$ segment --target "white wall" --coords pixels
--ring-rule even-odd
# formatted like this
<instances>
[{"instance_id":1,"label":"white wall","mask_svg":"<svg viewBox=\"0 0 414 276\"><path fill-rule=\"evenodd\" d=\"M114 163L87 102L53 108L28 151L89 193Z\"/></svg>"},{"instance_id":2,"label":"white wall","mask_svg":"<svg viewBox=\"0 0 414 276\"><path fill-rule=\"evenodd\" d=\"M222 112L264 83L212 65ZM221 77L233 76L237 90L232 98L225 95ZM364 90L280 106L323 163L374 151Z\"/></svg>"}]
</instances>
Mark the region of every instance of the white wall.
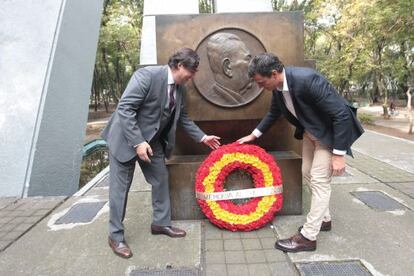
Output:
<instances>
[{"instance_id":1,"label":"white wall","mask_svg":"<svg viewBox=\"0 0 414 276\"><path fill-rule=\"evenodd\" d=\"M199 5L198 0L144 0L144 16L143 21L141 42L140 51L140 64L143 65L153 64L157 64L156 32L156 28L155 15L168 14L199 14Z\"/></svg>"},{"instance_id":2,"label":"white wall","mask_svg":"<svg viewBox=\"0 0 414 276\"><path fill-rule=\"evenodd\" d=\"M273 11L271 1L269 0L214 0L215 10L216 13L221 13L250 12L269 12Z\"/></svg>"}]
</instances>

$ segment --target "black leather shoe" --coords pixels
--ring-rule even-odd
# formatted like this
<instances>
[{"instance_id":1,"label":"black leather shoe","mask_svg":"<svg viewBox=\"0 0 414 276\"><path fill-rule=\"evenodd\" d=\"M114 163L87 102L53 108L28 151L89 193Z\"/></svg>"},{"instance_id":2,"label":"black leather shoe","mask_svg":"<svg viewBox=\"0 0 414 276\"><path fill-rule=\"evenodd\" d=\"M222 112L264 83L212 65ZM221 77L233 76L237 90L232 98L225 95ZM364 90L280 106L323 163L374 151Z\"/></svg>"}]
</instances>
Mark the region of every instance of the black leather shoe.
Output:
<instances>
[{"instance_id":1,"label":"black leather shoe","mask_svg":"<svg viewBox=\"0 0 414 276\"><path fill-rule=\"evenodd\" d=\"M111 248L115 254L123 258L131 258L133 255L131 250L127 244L125 243L127 242L117 242L109 237L108 238L108 243Z\"/></svg>"},{"instance_id":2,"label":"black leather shoe","mask_svg":"<svg viewBox=\"0 0 414 276\"><path fill-rule=\"evenodd\" d=\"M298 233L291 237L292 238L279 240L275 243L275 248L281 250L285 252L291 252L293 253L303 251L312 251L316 250L316 240L314 241L309 240L305 238L302 234Z\"/></svg>"},{"instance_id":3,"label":"black leather shoe","mask_svg":"<svg viewBox=\"0 0 414 276\"><path fill-rule=\"evenodd\" d=\"M173 238L185 237L186 236L186 232L183 230L175 227L169 226L165 226L151 225L151 233L154 235L158 235L163 234Z\"/></svg>"},{"instance_id":4,"label":"black leather shoe","mask_svg":"<svg viewBox=\"0 0 414 276\"><path fill-rule=\"evenodd\" d=\"M331 221L327 221L329 222L322 222L320 230L321 231L327 232L325 231L331 231L332 227L332 225ZM300 232L302 230L303 226L301 226L298 228L298 232Z\"/></svg>"}]
</instances>

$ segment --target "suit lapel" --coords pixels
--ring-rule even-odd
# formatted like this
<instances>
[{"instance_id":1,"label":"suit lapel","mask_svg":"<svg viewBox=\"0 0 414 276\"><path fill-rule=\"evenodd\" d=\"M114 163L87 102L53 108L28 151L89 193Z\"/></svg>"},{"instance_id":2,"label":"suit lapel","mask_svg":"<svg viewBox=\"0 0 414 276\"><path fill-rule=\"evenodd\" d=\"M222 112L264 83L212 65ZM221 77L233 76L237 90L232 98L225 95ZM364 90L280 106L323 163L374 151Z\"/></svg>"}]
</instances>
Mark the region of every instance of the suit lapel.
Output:
<instances>
[{"instance_id":1,"label":"suit lapel","mask_svg":"<svg viewBox=\"0 0 414 276\"><path fill-rule=\"evenodd\" d=\"M291 74L291 68L287 67L285 67L285 71L286 79L288 86L290 96L297 116L300 112L297 107L298 106L296 100L292 84L293 80ZM293 124L297 127L302 127L299 120L287 109L283 95L280 92L281 96L281 99L283 103L284 111L287 119Z\"/></svg>"},{"instance_id":2,"label":"suit lapel","mask_svg":"<svg viewBox=\"0 0 414 276\"><path fill-rule=\"evenodd\" d=\"M281 103L282 112L287 120L296 126L298 126L300 125L298 121L292 113L288 110L286 106L284 97L283 96L282 92L278 91L277 90L277 94L279 98L279 100L282 104Z\"/></svg>"},{"instance_id":3,"label":"suit lapel","mask_svg":"<svg viewBox=\"0 0 414 276\"><path fill-rule=\"evenodd\" d=\"M160 110L161 108L160 117L160 121L161 119L162 114L163 114L167 99L167 91L168 83L168 71L167 66L163 66L161 71L160 74L161 92L160 90Z\"/></svg>"},{"instance_id":4,"label":"suit lapel","mask_svg":"<svg viewBox=\"0 0 414 276\"><path fill-rule=\"evenodd\" d=\"M293 84L292 69L290 67L286 67L288 68L285 68L286 79L288 84L289 92L290 96L291 94L292 102L297 106L296 99L294 96L294 92L292 82Z\"/></svg>"},{"instance_id":5,"label":"suit lapel","mask_svg":"<svg viewBox=\"0 0 414 276\"><path fill-rule=\"evenodd\" d=\"M175 114L174 121L176 121L179 117L181 109L181 103L183 95L181 85L176 85L176 95L175 110Z\"/></svg>"}]
</instances>

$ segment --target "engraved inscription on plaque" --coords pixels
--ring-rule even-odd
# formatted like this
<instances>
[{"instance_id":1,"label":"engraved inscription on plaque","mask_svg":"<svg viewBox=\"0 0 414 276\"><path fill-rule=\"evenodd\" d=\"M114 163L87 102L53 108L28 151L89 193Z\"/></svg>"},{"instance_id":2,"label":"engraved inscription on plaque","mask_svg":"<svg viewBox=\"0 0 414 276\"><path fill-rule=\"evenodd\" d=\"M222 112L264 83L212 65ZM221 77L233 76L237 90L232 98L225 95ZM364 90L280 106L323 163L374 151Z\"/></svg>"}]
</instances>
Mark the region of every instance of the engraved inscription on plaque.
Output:
<instances>
[{"instance_id":1,"label":"engraved inscription on plaque","mask_svg":"<svg viewBox=\"0 0 414 276\"><path fill-rule=\"evenodd\" d=\"M254 55L267 51L258 39L249 33L238 29L222 29L204 38L197 48L197 52L201 58L199 69L199 73L194 76L194 84L200 94L208 101L222 107L236 107L245 105L249 103L259 96L262 91L255 82L248 77L248 66L251 59Z\"/></svg>"},{"instance_id":2,"label":"engraved inscription on plaque","mask_svg":"<svg viewBox=\"0 0 414 276\"><path fill-rule=\"evenodd\" d=\"M236 170L229 174L225 181L224 186L224 190L229 191L247 189L255 188L254 187L253 179L249 173L243 170ZM246 203L252 199L250 198L245 198L243 199L234 199L230 200L235 204L238 205L242 205Z\"/></svg>"}]
</instances>

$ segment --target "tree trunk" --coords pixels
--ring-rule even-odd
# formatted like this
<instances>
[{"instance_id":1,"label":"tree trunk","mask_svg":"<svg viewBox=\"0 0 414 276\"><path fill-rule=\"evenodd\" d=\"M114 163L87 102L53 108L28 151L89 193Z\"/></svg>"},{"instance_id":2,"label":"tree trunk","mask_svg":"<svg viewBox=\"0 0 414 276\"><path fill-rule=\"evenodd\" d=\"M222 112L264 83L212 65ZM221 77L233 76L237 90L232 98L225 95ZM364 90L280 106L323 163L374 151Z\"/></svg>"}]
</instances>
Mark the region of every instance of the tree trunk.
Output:
<instances>
[{"instance_id":1,"label":"tree trunk","mask_svg":"<svg viewBox=\"0 0 414 276\"><path fill-rule=\"evenodd\" d=\"M385 119L389 119L390 117L389 113L388 112L388 94L386 89L382 81L382 76L380 72L377 72L376 75L378 88L380 95L382 95L384 96L383 109L383 116Z\"/></svg>"},{"instance_id":2,"label":"tree trunk","mask_svg":"<svg viewBox=\"0 0 414 276\"><path fill-rule=\"evenodd\" d=\"M109 63L107 59L107 53L106 48L102 47L101 49L102 53L102 59L104 64L107 81L109 90L109 94L112 95L112 96L116 103L118 103L119 99L115 92L115 87L114 89L113 81L109 67Z\"/></svg>"},{"instance_id":3,"label":"tree trunk","mask_svg":"<svg viewBox=\"0 0 414 276\"><path fill-rule=\"evenodd\" d=\"M411 134L413 133L413 116L414 118L413 114L412 105L411 101L412 101L411 89L409 87L406 93L407 97L407 107L409 119L409 128L408 133Z\"/></svg>"},{"instance_id":4,"label":"tree trunk","mask_svg":"<svg viewBox=\"0 0 414 276\"><path fill-rule=\"evenodd\" d=\"M118 55L115 57L115 61L113 63L114 67L115 79L116 93L119 98L120 98L123 92L122 88L123 86L120 75L121 73L122 67L121 69L120 59ZM120 42L118 40L116 43L118 52L121 52L122 50L120 46Z\"/></svg>"},{"instance_id":5,"label":"tree trunk","mask_svg":"<svg viewBox=\"0 0 414 276\"><path fill-rule=\"evenodd\" d=\"M97 112L98 108L99 96L100 92L99 81L99 73L95 64L94 73L93 86L92 90L94 95L94 111Z\"/></svg>"},{"instance_id":6,"label":"tree trunk","mask_svg":"<svg viewBox=\"0 0 414 276\"><path fill-rule=\"evenodd\" d=\"M379 101L380 95L380 90L379 88L377 74L378 74L375 70L373 73L373 87L372 94L371 99L372 97L372 103L377 103Z\"/></svg>"},{"instance_id":7,"label":"tree trunk","mask_svg":"<svg viewBox=\"0 0 414 276\"><path fill-rule=\"evenodd\" d=\"M411 91L414 91L414 82L412 72L410 69L413 63L412 59L410 58L412 51L410 46L408 42L405 42L403 45L406 64L404 66L407 72L407 79L406 81L407 85L407 89L406 93L407 97L407 108L409 120L409 128L408 133L411 134L413 133L413 121L414 117L412 107L412 96Z\"/></svg>"}]
</instances>

